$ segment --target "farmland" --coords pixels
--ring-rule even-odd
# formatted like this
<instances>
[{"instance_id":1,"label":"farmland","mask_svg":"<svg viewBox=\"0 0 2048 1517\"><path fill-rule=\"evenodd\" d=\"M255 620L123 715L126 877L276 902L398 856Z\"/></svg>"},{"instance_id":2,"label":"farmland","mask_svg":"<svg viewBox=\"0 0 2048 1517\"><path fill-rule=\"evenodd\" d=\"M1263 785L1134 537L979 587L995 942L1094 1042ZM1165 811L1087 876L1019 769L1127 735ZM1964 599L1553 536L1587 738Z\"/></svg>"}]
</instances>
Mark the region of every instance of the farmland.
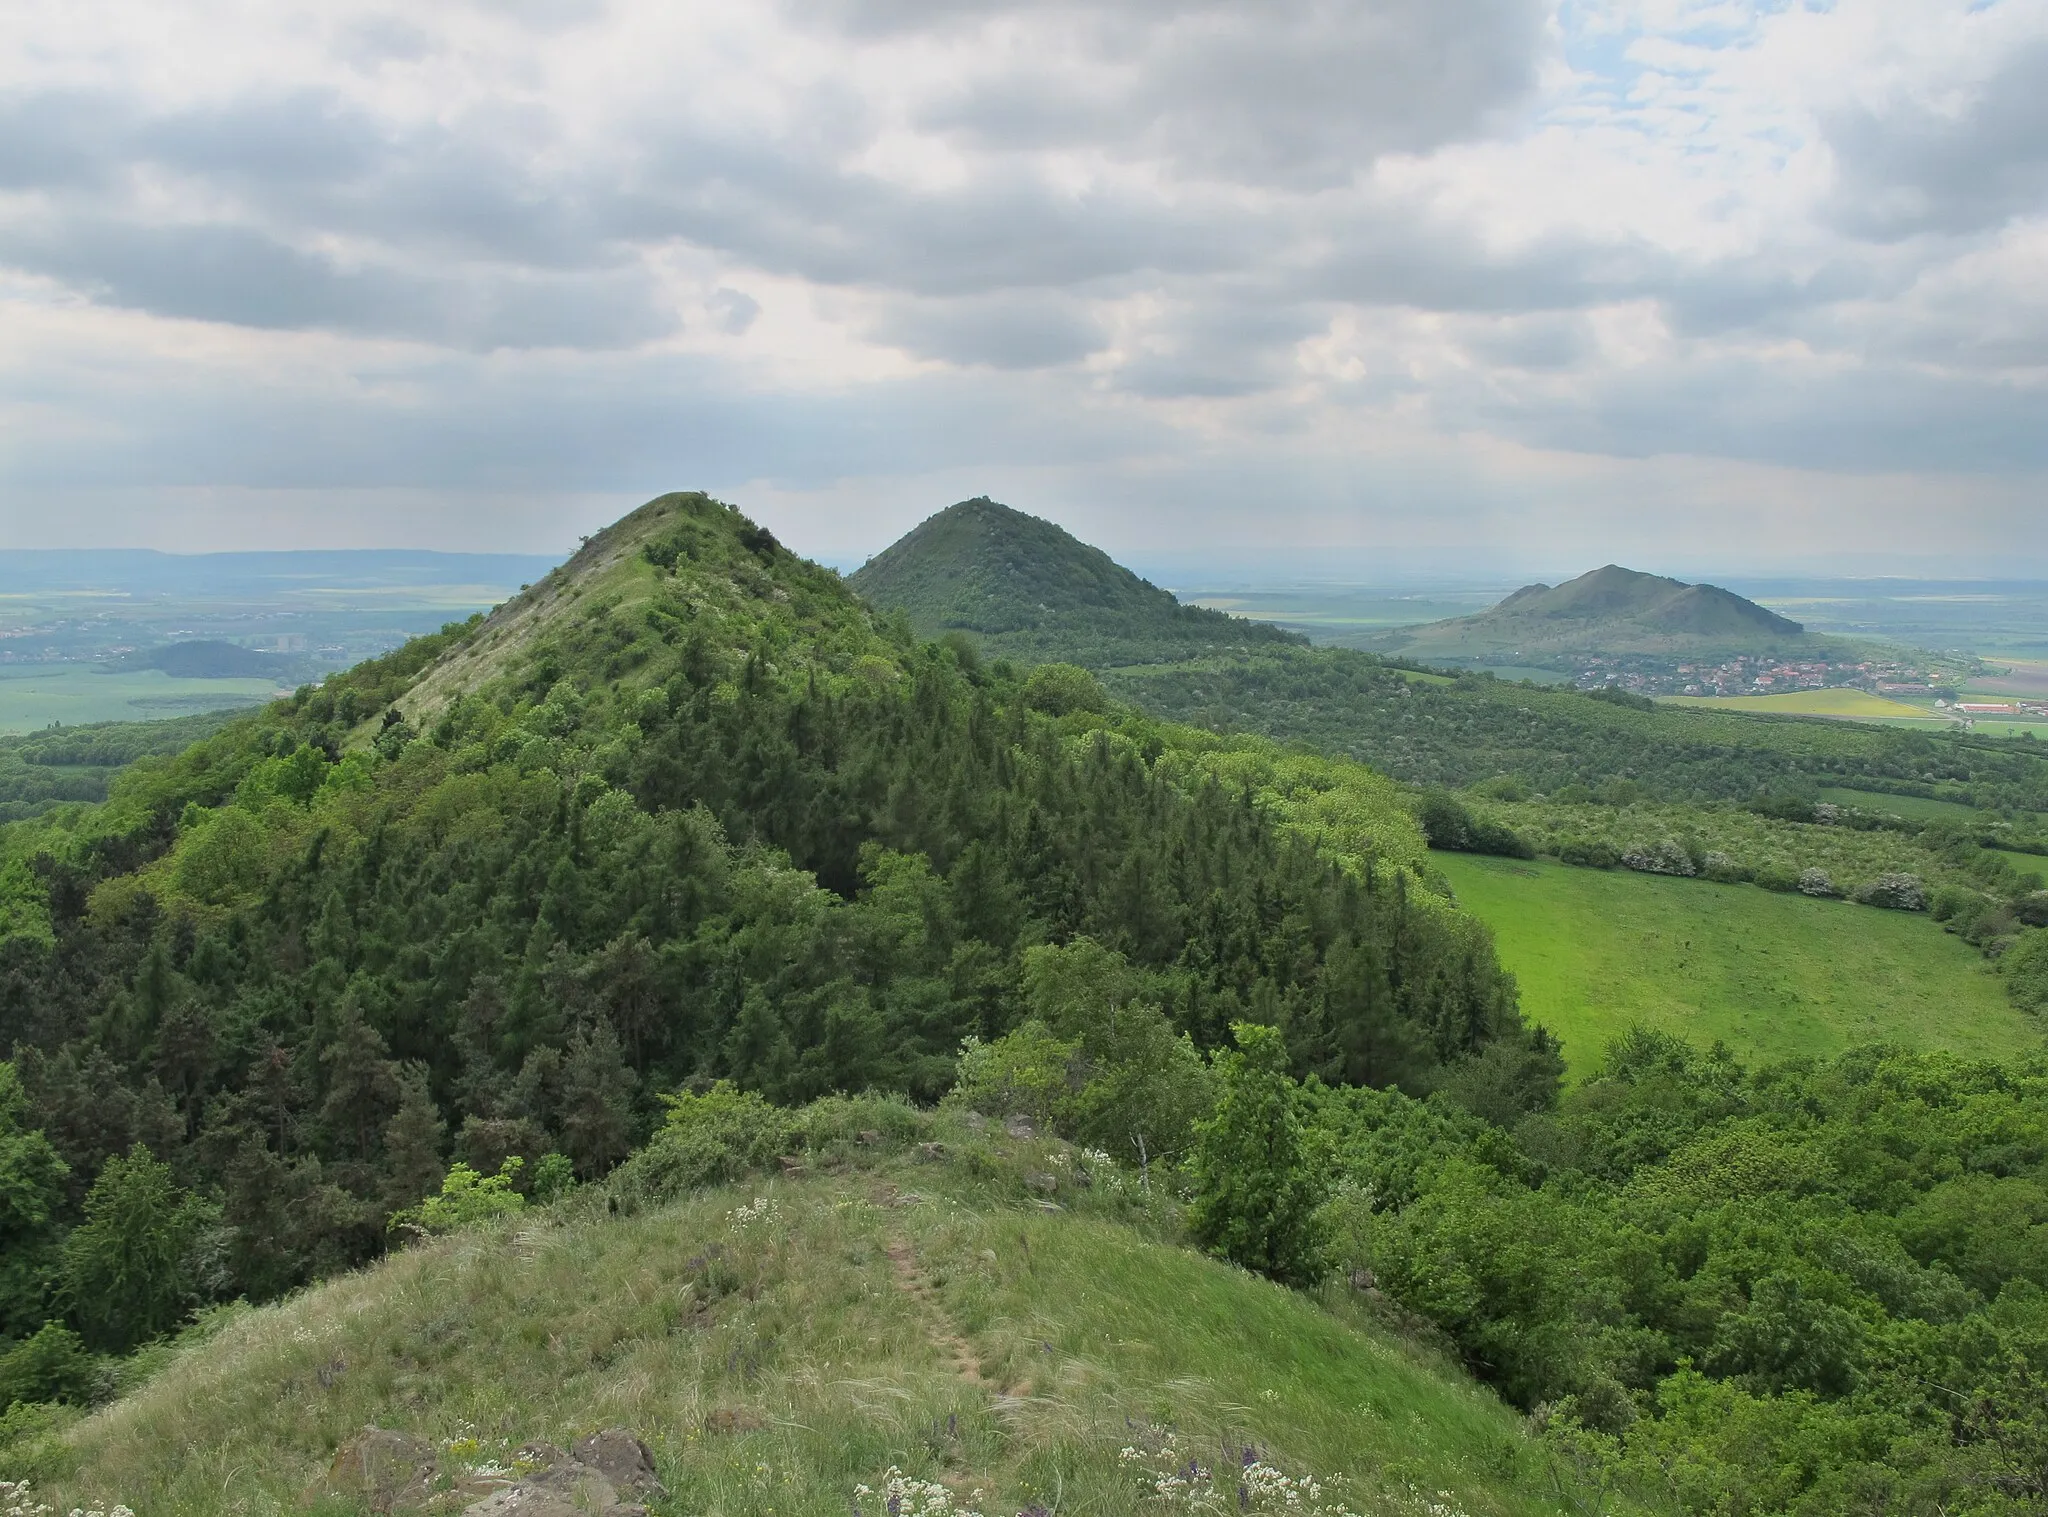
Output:
<instances>
[{"instance_id":1,"label":"farmland","mask_svg":"<svg viewBox=\"0 0 2048 1517\"><path fill-rule=\"evenodd\" d=\"M1930 709L1848 688L1825 688L1756 696L1677 696L1664 698L1664 704L1758 714L1820 716L1860 720L1935 722L1945 723L1948 718L1935 716Z\"/></svg>"},{"instance_id":2,"label":"farmland","mask_svg":"<svg viewBox=\"0 0 2048 1517\"><path fill-rule=\"evenodd\" d=\"M14 665L0 668L0 736L37 731L58 722L68 726L100 722L158 719L259 703L280 693L273 681L262 679L179 678L154 669L112 669L88 663L55 663L42 665Z\"/></svg>"}]
</instances>

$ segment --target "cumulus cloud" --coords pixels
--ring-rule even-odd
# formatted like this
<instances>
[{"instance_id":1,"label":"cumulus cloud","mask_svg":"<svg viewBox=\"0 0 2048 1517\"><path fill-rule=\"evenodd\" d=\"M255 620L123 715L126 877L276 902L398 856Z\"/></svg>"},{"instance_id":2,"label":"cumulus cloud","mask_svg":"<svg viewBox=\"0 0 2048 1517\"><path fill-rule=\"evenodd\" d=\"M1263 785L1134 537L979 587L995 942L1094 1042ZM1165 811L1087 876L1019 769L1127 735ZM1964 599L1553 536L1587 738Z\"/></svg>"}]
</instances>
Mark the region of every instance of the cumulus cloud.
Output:
<instances>
[{"instance_id":1,"label":"cumulus cloud","mask_svg":"<svg viewBox=\"0 0 2048 1517\"><path fill-rule=\"evenodd\" d=\"M222 0L27 7L0 43L0 436L0 493L90 479L100 488L445 489L470 512L488 485L587 493L689 483L871 502L882 478L910 492L980 465L1180 479L1189 510L1230 511L1282 439L1316 439L1313 495L1383 524L1477 491L1511 502L1530 470L1454 468L1474 448L1556 460L1689 458L1707 503L1740 466L1842 479L1806 496L1849 525L1860 475L2031 479L2048 470L2038 423L2048 362L2038 271L2048 219L2048 0L1836 0L1831 6L1704 0L839 0L771 7L666 7L634 0L490 0L427 9L341 0L312 17L256 14ZM1566 492L1539 509L1608 521ZM1334 504L1279 531L1327 532Z\"/></svg>"}]
</instances>

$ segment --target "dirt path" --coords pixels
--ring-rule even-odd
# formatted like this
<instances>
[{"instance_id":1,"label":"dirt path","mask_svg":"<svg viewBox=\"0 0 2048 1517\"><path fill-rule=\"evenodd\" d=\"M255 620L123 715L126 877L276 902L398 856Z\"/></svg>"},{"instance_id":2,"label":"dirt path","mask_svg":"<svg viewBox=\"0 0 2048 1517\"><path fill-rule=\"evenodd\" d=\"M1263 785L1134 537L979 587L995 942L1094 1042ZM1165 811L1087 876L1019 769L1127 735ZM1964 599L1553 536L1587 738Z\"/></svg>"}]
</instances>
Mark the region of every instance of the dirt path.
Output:
<instances>
[{"instance_id":1,"label":"dirt path","mask_svg":"<svg viewBox=\"0 0 2048 1517\"><path fill-rule=\"evenodd\" d=\"M906 1240L898 1237L885 1245L895 1283L923 1307L929 1340L964 1381L977 1386L987 1384L976 1356L967 1341L952 1330L951 1324L936 1290L920 1271L913 1246Z\"/></svg>"}]
</instances>

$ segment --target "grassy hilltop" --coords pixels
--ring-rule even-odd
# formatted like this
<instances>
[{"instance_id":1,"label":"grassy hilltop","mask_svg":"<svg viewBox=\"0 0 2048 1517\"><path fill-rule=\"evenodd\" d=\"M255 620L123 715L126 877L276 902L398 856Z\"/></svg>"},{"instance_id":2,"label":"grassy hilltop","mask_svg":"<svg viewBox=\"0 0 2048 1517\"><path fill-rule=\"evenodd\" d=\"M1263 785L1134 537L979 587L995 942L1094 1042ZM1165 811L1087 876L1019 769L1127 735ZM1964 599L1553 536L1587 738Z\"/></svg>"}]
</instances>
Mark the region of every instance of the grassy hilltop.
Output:
<instances>
[{"instance_id":1,"label":"grassy hilltop","mask_svg":"<svg viewBox=\"0 0 2048 1517\"><path fill-rule=\"evenodd\" d=\"M963 1509L1137 1511L1153 1477L1176 1460L1120 1458L1124 1448L1159 1449L1166 1429L1205 1467L1253 1447L1273 1466L1328 1483L1322 1506L1430 1517L1432 1501L1475 1517L1555 1512L1542 1456L1514 1415L1437 1355L1417 1350L1332 1291L1323 1304L1164 1242L1160 1209L1113 1169L1080 1175L1066 1144L940 1127L948 1157L920 1160L904 1138L913 1114L871 1103L846 1109L847 1134L817 1157L825 1172L712 1190L626 1218L575 1204L454 1236L276 1306L230 1314L170 1354L142 1390L78 1425L43 1454L61 1500L121 1499L148 1517L290 1511L325 1472L335 1448L370 1423L455 1448L445 1465L507 1463L521 1442L544 1438L563 1447L599 1426L625 1425L650 1442L674 1514L845 1514L859 1483L879 1488L890 1466L945 1483ZM1063 1176L1051 1211L1029 1200L1024 1175ZM893 1128L885 1158L850 1132L866 1121Z\"/></svg>"}]
</instances>

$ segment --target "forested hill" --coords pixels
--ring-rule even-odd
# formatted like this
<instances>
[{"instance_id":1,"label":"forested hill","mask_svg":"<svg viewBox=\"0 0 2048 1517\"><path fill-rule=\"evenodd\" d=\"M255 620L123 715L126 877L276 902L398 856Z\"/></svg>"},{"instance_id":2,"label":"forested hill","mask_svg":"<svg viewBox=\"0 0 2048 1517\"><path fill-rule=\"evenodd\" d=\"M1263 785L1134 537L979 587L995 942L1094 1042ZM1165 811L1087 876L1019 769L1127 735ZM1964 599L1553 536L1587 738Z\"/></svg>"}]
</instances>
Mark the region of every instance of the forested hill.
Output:
<instances>
[{"instance_id":1,"label":"forested hill","mask_svg":"<svg viewBox=\"0 0 2048 1517\"><path fill-rule=\"evenodd\" d=\"M1306 644L1305 638L1272 626L1186 605L1052 523L983 498L957 503L927 520L851 575L849 584L873 605L905 613L919 632L931 638L953 631L971 632L986 651L1037 660L1068 659L1095 667L1172 661L1221 651Z\"/></svg>"},{"instance_id":2,"label":"forested hill","mask_svg":"<svg viewBox=\"0 0 2048 1517\"><path fill-rule=\"evenodd\" d=\"M963 1039L1007 1033L1032 1005L1029 975L1083 975L1209 1048L1244 1016L1280 1026L1297 1073L1420 1090L1470 1079L1538 1105L1556 1080L1555 1052L1524 1028L1486 930L1419 885L1423 840L1389 783L1361 768L1149 721L1069 665L1021 671L889 631L831 572L796 557L728 506L686 494L643 506L512 602L243 718L175 758L137 763L102 805L61 810L0 832L0 1133L11 1146L10 1228L0 1244L0 1332L15 1338L62 1314L99 1349L125 1350L209 1298L266 1297L381 1250L388 1217L438 1184L452 1155L489 1172L519 1155L523 1178L603 1174L649 1131L662 1093L724 1077L785 1102L868 1086L931 1099L950 1085ZM120 1186L155 1186L190 1224L142 1293L100 1290L93 1260L63 1242L118 1155Z\"/></svg>"},{"instance_id":3,"label":"forested hill","mask_svg":"<svg viewBox=\"0 0 2048 1517\"><path fill-rule=\"evenodd\" d=\"M1810 634L1800 625L1728 590L1608 565L1562 584L1525 586L1495 606L1471 616L1390 631L1372 645L1417 659L1503 661L1577 654L1624 655L1649 654L1698 655L1762 652L1815 654L1845 644Z\"/></svg>"}]
</instances>

